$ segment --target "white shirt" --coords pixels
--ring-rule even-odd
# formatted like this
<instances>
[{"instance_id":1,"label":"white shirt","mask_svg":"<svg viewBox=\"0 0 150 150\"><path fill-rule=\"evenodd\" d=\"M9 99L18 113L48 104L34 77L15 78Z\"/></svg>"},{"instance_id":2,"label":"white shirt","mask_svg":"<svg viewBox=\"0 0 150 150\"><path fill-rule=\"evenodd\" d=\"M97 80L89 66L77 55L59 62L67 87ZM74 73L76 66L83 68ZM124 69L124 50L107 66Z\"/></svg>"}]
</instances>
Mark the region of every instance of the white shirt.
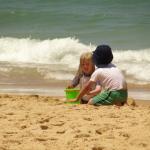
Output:
<instances>
[{"instance_id":1,"label":"white shirt","mask_svg":"<svg viewBox=\"0 0 150 150\"><path fill-rule=\"evenodd\" d=\"M110 90L111 91L116 90L127 89L127 85L124 77L120 70L114 65L112 64L107 64L109 65L98 66L100 67L96 69L92 75L90 80L95 82L99 82L102 87L106 90Z\"/></svg>"}]
</instances>

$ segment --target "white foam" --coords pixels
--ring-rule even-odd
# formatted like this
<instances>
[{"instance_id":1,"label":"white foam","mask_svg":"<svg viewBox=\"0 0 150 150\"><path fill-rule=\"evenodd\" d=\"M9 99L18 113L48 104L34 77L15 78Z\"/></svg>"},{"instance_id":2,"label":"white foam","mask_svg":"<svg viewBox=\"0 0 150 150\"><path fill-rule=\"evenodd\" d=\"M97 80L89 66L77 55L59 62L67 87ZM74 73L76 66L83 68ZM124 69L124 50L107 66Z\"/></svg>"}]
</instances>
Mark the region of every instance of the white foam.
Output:
<instances>
[{"instance_id":1,"label":"white foam","mask_svg":"<svg viewBox=\"0 0 150 150\"><path fill-rule=\"evenodd\" d=\"M136 50L116 51L114 53L114 63L118 65L121 70L125 71L125 73L129 76L135 77L133 78L137 80L138 83L138 80L146 83L149 82L150 84L150 53L150 49L145 49L141 50Z\"/></svg>"},{"instance_id":2,"label":"white foam","mask_svg":"<svg viewBox=\"0 0 150 150\"><path fill-rule=\"evenodd\" d=\"M64 80L65 79L72 79L72 74L69 73L64 76L64 72L60 72L59 70L72 70L70 71L77 69L79 62L79 58L81 54L82 53L86 51L92 51L95 49L96 45L87 45L82 43L77 39L69 37L68 38L52 39L41 40L37 39L23 38L22 39L6 37L1 37L0 40L0 61L5 61L9 63L19 63L17 64L32 63L37 64L38 67L39 64L48 64L52 67L52 64L61 64L61 66L52 73L51 71L51 75L48 70L44 76L46 78L50 78L52 77L58 79L62 79L62 75ZM138 82L146 83L150 83L150 48L146 49L136 50L115 50L113 51L114 55L114 63L129 76L132 76ZM41 70L38 71L43 73L44 74ZM1 71L3 70L1 67Z\"/></svg>"},{"instance_id":3,"label":"white foam","mask_svg":"<svg viewBox=\"0 0 150 150\"><path fill-rule=\"evenodd\" d=\"M70 64L72 65L78 61L75 60L77 60L82 52L90 50L90 46L81 43L76 39L72 38L68 37L70 38L55 39L51 40L50 39L44 40L39 40L27 38L26 39L8 38L0 38L0 59L1 61L16 62L34 63L53 64L53 63L57 64L61 63L66 64Z\"/></svg>"}]
</instances>

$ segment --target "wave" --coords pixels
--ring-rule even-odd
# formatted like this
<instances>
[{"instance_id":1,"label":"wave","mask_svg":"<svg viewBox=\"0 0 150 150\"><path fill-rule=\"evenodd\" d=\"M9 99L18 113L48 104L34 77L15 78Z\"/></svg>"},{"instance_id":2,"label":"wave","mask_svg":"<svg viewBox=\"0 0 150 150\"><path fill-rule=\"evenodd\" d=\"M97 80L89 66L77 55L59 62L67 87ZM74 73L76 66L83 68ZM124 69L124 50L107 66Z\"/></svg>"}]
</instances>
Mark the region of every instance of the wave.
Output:
<instances>
[{"instance_id":1,"label":"wave","mask_svg":"<svg viewBox=\"0 0 150 150\"><path fill-rule=\"evenodd\" d=\"M150 53L150 49L142 49L140 50L126 50L120 51L116 50L114 53L114 63L118 65L122 71L124 71L127 76L132 80L135 82L140 83L140 82L145 83L146 83L150 84Z\"/></svg>"},{"instance_id":2,"label":"wave","mask_svg":"<svg viewBox=\"0 0 150 150\"><path fill-rule=\"evenodd\" d=\"M89 50L90 47L85 45L81 43L76 39L72 38L68 37L70 38L55 39L51 40L50 39L42 40L26 38L22 39L12 38L0 38L0 59L1 61L16 62L35 63L50 64L57 63L55 64L63 63L67 64L74 60L84 51ZM74 62L70 63L73 64Z\"/></svg>"},{"instance_id":3,"label":"wave","mask_svg":"<svg viewBox=\"0 0 150 150\"><path fill-rule=\"evenodd\" d=\"M6 63L12 66L12 64L28 68L35 66L39 69L36 70L42 74L46 72L45 77L50 78L62 79L62 73L64 78L64 72L70 71L70 74L66 75L66 79L72 79L72 71L78 67L80 54L86 51L93 51L97 45L86 44L82 43L77 39L70 37L64 38L48 39L42 40L38 39L24 38L18 39L20 38L6 37L0 37L0 64L5 63L5 67L1 65L0 72L6 72ZM114 62L126 75L130 79L135 82L149 83L150 79L150 69L149 71L150 65L150 48L146 49L136 50L113 50L114 56ZM42 65L49 65L50 69L49 70L47 66L45 70L41 67ZM10 71L10 67L8 67L8 71ZM51 66L55 65L55 67ZM28 64L25 66L23 65Z\"/></svg>"}]
</instances>

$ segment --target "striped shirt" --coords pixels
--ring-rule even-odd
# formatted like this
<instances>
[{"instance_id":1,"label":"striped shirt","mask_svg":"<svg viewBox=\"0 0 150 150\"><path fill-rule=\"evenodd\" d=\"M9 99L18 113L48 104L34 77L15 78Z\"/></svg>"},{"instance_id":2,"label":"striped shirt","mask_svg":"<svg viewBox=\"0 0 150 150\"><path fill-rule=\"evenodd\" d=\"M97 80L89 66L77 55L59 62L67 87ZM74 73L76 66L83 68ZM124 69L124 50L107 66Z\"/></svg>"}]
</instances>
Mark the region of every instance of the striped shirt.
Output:
<instances>
[{"instance_id":1,"label":"striped shirt","mask_svg":"<svg viewBox=\"0 0 150 150\"><path fill-rule=\"evenodd\" d=\"M90 80L95 82L99 82L100 84L104 89L105 90L113 91L116 90L125 90L127 89L127 85L124 77L120 70L114 65L112 64L107 64L109 65L98 66L100 67L96 69L92 75Z\"/></svg>"}]
</instances>

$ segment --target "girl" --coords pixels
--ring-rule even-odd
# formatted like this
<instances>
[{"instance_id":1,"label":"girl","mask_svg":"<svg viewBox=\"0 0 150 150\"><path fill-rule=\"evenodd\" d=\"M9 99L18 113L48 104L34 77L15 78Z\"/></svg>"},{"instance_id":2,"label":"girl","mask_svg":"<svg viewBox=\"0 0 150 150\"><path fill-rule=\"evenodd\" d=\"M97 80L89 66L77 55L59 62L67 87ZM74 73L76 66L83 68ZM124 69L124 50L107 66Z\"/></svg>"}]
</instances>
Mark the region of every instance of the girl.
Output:
<instances>
[{"instance_id":1,"label":"girl","mask_svg":"<svg viewBox=\"0 0 150 150\"><path fill-rule=\"evenodd\" d=\"M81 91L89 80L92 74L95 70L95 65L93 64L92 57L92 53L90 52L87 52L83 53L80 57L80 62L78 70L74 78L71 83L68 87L69 88L73 88L77 86L78 85L80 85L80 89ZM101 88L99 84L97 83L93 83L90 88L88 88L86 95L83 95L81 99L81 103L85 103L88 102L89 99L94 96L98 94L101 90Z\"/></svg>"},{"instance_id":2,"label":"girl","mask_svg":"<svg viewBox=\"0 0 150 150\"><path fill-rule=\"evenodd\" d=\"M93 58L94 64L99 68L95 70L90 79L86 85L80 92L77 98L77 100L79 99L88 92L88 90L92 85L94 83L99 82L102 87L104 90L104 91L91 98L88 103L88 104L99 105L109 105L113 104L120 105L124 104L127 100L128 93L127 92L127 85L124 77L120 70L113 64L111 62L113 59L113 55L111 49L108 45L99 45L93 53Z\"/></svg>"}]
</instances>

